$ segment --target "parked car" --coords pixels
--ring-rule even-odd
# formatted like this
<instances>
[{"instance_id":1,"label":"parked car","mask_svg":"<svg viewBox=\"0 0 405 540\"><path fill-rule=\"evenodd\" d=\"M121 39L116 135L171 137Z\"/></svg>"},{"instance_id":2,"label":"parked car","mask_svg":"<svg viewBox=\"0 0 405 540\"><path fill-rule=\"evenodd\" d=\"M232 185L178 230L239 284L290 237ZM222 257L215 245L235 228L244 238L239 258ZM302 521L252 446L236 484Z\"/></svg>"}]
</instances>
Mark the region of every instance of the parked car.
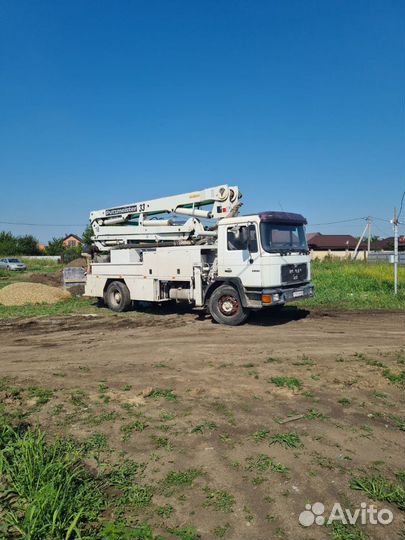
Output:
<instances>
[{"instance_id":1,"label":"parked car","mask_svg":"<svg viewBox=\"0 0 405 540\"><path fill-rule=\"evenodd\" d=\"M9 270L22 271L27 269L26 265L18 259L16 258L2 258L4 259L0 259L0 269L5 269Z\"/></svg>"}]
</instances>

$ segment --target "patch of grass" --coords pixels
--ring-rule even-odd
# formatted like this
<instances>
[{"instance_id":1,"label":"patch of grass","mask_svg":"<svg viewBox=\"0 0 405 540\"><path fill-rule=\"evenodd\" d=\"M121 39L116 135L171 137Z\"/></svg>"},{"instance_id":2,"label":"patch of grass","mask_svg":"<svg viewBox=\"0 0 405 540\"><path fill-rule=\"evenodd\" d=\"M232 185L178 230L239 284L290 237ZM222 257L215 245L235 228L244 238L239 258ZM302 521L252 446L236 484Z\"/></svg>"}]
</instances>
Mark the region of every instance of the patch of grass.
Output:
<instances>
[{"instance_id":1,"label":"patch of grass","mask_svg":"<svg viewBox=\"0 0 405 540\"><path fill-rule=\"evenodd\" d=\"M387 366L383 363L374 359L368 358L366 360L366 364L370 366L382 368L386 368Z\"/></svg>"},{"instance_id":2,"label":"patch of grass","mask_svg":"<svg viewBox=\"0 0 405 540\"><path fill-rule=\"evenodd\" d=\"M87 420L87 424L92 426L96 426L100 425L105 422L109 422L114 421L118 418L118 414L114 411L105 411L97 415L91 417Z\"/></svg>"},{"instance_id":3,"label":"patch of grass","mask_svg":"<svg viewBox=\"0 0 405 540\"><path fill-rule=\"evenodd\" d=\"M405 268L400 268L399 288L398 295L394 295L393 265L388 263L376 263L370 264L360 261L325 260L321 262L316 260L311 262L312 279L316 288L316 294L313 298L300 301L300 306L323 306L341 310L348 309L403 309L405 298Z\"/></svg>"},{"instance_id":4,"label":"patch of grass","mask_svg":"<svg viewBox=\"0 0 405 540\"><path fill-rule=\"evenodd\" d=\"M177 538L175 539L184 540L196 540L201 537L200 536L196 528L192 526L188 526L190 527L176 528L166 528L167 532L171 533L172 534Z\"/></svg>"},{"instance_id":5,"label":"patch of grass","mask_svg":"<svg viewBox=\"0 0 405 540\"><path fill-rule=\"evenodd\" d=\"M78 460L77 447L72 452L72 447L60 440L47 444L43 433L38 430L19 431L3 423L0 427L0 469L2 473L3 489L16 495L12 499L5 503L7 511L2 516L9 537L14 537L17 532L20 537L32 540L41 540L45 538L66 539L84 535L89 529L90 523L98 518L99 512L103 509L105 501L99 485L87 472Z\"/></svg>"},{"instance_id":6,"label":"patch of grass","mask_svg":"<svg viewBox=\"0 0 405 540\"><path fill-rule=\"evenodd\" d=\"M173 506L166 504L166 505L158 507L156 511L159 516L163 518L168 518L173 514L174 510Z\"/></svg>"},{"instance_id":7,"label":"patch of grass","mask_svg":"<svg viewBox=\"0 0 405 540\"><path fill-rule=\"evenodd\" d=\"M207 421L202 424L200 424L191 429L191 433L203 433L206 428L210 430L214 430L218 428L217 424L215 422L209 421Z\"/></svg>"},{"instance_id":8,"label":"patch of grass","mask_svg":"<svg viewBox=\"0 0 405 540\"><path fill-rule=\"evenodd\" d=\"M123 435L122 436L122 440L124 441L128 441L131 435L134 431L141 432L145 430L148 426L149 425L140 420L137 420L124 424L120 427L120 430Z\"/></svg>"},{"instance_id":9,"label":"patch of grass","mask_svg":"<svg viewBox=\"0 0 405 540\"><path fill-rule=\"evenodd\" d=\"M72 391L70 395L71 401L76 407L83 407L87 406L88 395L82 390L80 389L76 389Z\"/></svg>"},{"instance_id":10,"label":"patch of grass","mask_svg":"<svg viewBox=\"0 0 405 540\"><path fill-rule=\"evenodd\" d=\"M269 357L264 360L264 363L270 363L268 364L275 363L281 363L281 360L279 358L273 357Z\"/></svg>"},{"instance_id":11,"label":"patch of grass","mask_svg":"<svg viewBox=\"0 0 405 540\"><path fill-rule=\"evenodd\" d=\"M280 376L276 376L278 377L271 377L271 382L278 387L286 387L292 390L299 389L301 389L303 385L302 381L294 377Z\"/></svg>"},{"instance_id":12,"label":"patch of grass","mask_svg":"<svg viewBox=\"0 0 405 540\"><path fill-rule=\"evenodd\" d=\"M233 512L233 508L235 503L235 498L224 490L210 490L209 488L205 488L206 496L206 500L203 506L209 507L216 511L221 511L225 513L229 513Z\"/></svg>"},{"instance_id":13,"label":"patch of grass","mask_svg":"<svg viewBox=\"0 0 405 540\"><path fill-rule=\"evenodd\" d=\"M325 420L329 417L319 411L315 409L309 409L305 415L305 418L311 420L317 419L318 420Z\"/></svg>"},{"instance_id":14,"label":"patch of grass","mask_svg":"<svg viewBox=\"0 0 405 540\"><path fill-rule=\"evenodd\" d=\"M350 407L352 403L352 400L349 398L342 398L337 402L339 403L344 407Z\"/></svg>"},{"instance_id":15,"label":"patch of grass","mask_svg":"<svg viewBox=\"0 0 405 540\"><path fill-rule=\"evenodd\" d=\"M288 432L284 433L280 433L275 435L270 438L270 444L279 444L286 448L297 448L303 445L302 444L299 434L295 432Z\"/></svg>"},{"instance_id":16,"label":"patch of grass","mask_svg":"<svg viewBox=\"0 0 405 540\"><path fill-rule=\"evenodd\" d=\"M54 393L52 390L34 386L35 387L29 387L28 390L28 396L31 398L36 398L37 404L40 405L46 404L53 397Z\"/></svg>"},{"instance_id":17,"label":"patch of grass","mask_svg":"<svg viewBox=\"0 0 405 540\"><path fill-rule=\"evenodd\" d=\"M91 452L97 452L97 453L108 450L107 438L105 434L96 432L90 435L86 441L84 442L83 447L86 453Z\"/></svg>"},{"instance_id":18,"label":"patch of grass","mask_svg":"<svg viewBox=\"0 0 405 540\"><path fill-rule=\"evenodd\" d=\"M309 357L307 355L303 354L301 360L297 362L294 362L293 365L302 366L306 366L310 367L316 365L315 361Z\"/></svg>"},{"instance_id":19,"label":"patch of grass","mask_svg":"<svg viewBox=\"0 0 405 540\"><path fill-rule=\"evenodd\" d=\"M404 431L405 431L405 418L397 415L390 414L388 417L395 425L399 430Z\"/></svg>"},{"instance_id":20,"label":"patch of grass","mask_svg":"<svg viewBox=\"0 0 405 540\"><path fill-rule=\"evenodd\" d=\"M269 435L269 430L264 429L256 431L253 435L253 438L256 443L258 443L268 439Z\"/></svg>"},{"instance_id":21,"label":"patch of grass","mask_svg":"<svg viewBox=\"0 0 405 540\"><path fill-rule=\"evenodd\" d=\"M255 457L250 457L246 458L247 466L246 464L246 469L251 471L256 470L263 472L269 470L276 472L283 473L287 472L288 468L280 463L275 462L272 458L264 454L260 454Z\"/></svg>"},{"instance_id":22,"label":"patch of grass","mask_svg":"<svg viewBox=\"0 0 405 540\"><path fill-rule=\"evenodd\" d=\"M105 524L103 528L100 532L100 539L105 540L158 540L158 536L154 534L149 524L140 524L134 527L128 525L124 522L117 521L115 522Z\"/></svg>"},{"instance_id":23,"label":"patch of grass","mask_svg":"<svg viewBox=\"0 0 405 540\"><path fill-rule=\"evenodd\" d=\"M120 500L121 504L142 508L147 506L151 503L153 496L153 491L152 487L147 485L143 485L135 483L127 487L124 492Z\"/></svg>"},{"instance_id":24,"label":"patch of grass","mask_svg":"<svg viewBox=\"0 0 405 540\"><path fill-rule=\"evenodd\" d=\"M390 369L386 368L383 372L384 377L388 379L391 383L401 385L401 386L404 384L405 380L405 371L402 371L398 373L393 373Z\"/></svg>"},{"instance_id":25,"label":"patch of grass","mask_svg":"<svg viewBox=\"0 0 405 540\"><path fill-rule=\"evenodd\" d=\"M230 524L228 523L227 523L223 526L217 526L217 527L213 529L212 534L217 537L219 538L223 538L230 528Z\"/></svg>"},{"instance_id":26,"label":"patch of grass","mask_svg":"<svg viewBox=\"0 0 405 540\"><path fill-rule=\"evenodd\" d=\"M335 540L367 540L369 537L365 531L354 525L344 524L341 522L336 521L332 523L330 531L330 536Z\"/></svg>"},{"instance_id":27,"label":"patch of grass","mask_svg":"<svg viewBox=\"0 0 405 540\"><path fill-rule=\"evenodd\" d=\"M389 481L382 476L378 475L379 476L370 476L356 477L351 480L350 486L352 489L365 492L371 499L379 501L384 501L395 504L401 510L405 509L405 491L403 486Z\"/></svg>"},{"instance_id":28,"label":"patch of grass","mask_svg":"<svg viewBox=\"0 0 405 540\"><path fill-rule=\"evenodd\" d=\"M154 389L145 397L149 397L156 398L163 397L168 401L172 401L172 402L177 400L177 396L174 394L172 389L168 389L156 388L158 389Z\"/></svg>"},{"instance_id":29,"label":"patch of grass","mask_svg":"<svg viewBox=\"0 0 405 540\"><path fill-rule=\"evenodd\" d=\"M173 445L172 444L167 437L152 435L151 438L154 445L156 449L163 448L164 448L168 450L172 450L173 449Z\"/></svg>"},{"instance_id":30,"label":"patch of grass","mask_svg":"<svg viewBox=\"0 0 405 540\"><path fill-rule=\"evenodd\" d=\"M132 389L132 385L130 384L124 384L121 388L121 390L126 392L131 390Z\"/></svg>"},{"instance_id":31,"label":"patch of grass","mask_svg":"<svg viewBox=\"0 0 405 540\"><path fill-rule=\"evenodd\" d=\"M119 462L114 464L109 471L105 473L105 477L109 484L117 487L123 489L135 482L140 472L144 471L145 465L141 464L130 459L126 459L122 462Z\"/></svg>"},{"instance_id":32,"label":"patch of grass","mask_svg":"<svg viewBox=\"0 0 405 540\"><path fill-rule=\"evenodd\" d=\"M69 315L74 313L87 312L85 313L95 312L96 310L93 299L76 296L72 296L72 297L54 304L31 304L20 306L8 306L0 305L0 319L7 319L19 317L31 317Z\"/></svg>"},{"instance_id":33,"label":"patch of grass","mask_svg":"<svg viewBox=\"0 0 405 540\"><path fill-rule=\"evenodd\" d=\"M203 474L202 470L196 469L189 469L184 471L170 471L166 476L163 481L163 486L178 487L190 487L195 479Z\"/></svg>"}]
</instances>

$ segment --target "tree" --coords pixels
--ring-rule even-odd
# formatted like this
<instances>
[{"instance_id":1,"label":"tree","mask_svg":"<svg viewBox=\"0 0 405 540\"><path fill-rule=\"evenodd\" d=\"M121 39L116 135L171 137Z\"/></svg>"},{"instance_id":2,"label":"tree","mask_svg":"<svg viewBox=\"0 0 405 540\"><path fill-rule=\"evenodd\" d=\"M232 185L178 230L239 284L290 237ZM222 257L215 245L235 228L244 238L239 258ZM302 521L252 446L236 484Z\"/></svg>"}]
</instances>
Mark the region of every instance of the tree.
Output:
<instances>
[{"instance_id":1,"label":"tree","mask_svg":"<svg viewBox=\"0 0 405 540\"><path fill-rule=\"evenodd\" d=\"M17 254L22 255L36 255L40 254L38 242L36 238L31 235L26 235L22 236L18 236L16 239Z\"/></svg>"},{"instance_id":2,"label":"tree","mask_svg":"<svg viewBox=\"0 0 405 540\"><path fill-rule=\"evenodd\" d=\"M93 230L90 224L88 224L82 235L83 243L84 244L90 245L93 243L92 238L92 237L94 234Z\"/></svg>"},{"instance_id":3,"label":"tree","mask_svg":"<svg viewBox=\"0 0 405 540\"><path fill-rule=\"evenodd\" d=\"M26 255L36 255L40 253L37 239L31 235L15 236L10 232L1 231L0 234L0 255L5 256L11 256L15 255L19 256Z\"/></svg>"},{"instance_id":4,"label":"tree","mask_svg":"<svg viewBox=\"0 0 405 540\"><path fill-rule=\"evenodd\" d=\"M63 242L64 238L65 237L54 237L48 242L48 246L46 248L46 254L49 255L57 256L58 255L62 255L66 248L66 247Z\"/></svg>"}]
</instances>

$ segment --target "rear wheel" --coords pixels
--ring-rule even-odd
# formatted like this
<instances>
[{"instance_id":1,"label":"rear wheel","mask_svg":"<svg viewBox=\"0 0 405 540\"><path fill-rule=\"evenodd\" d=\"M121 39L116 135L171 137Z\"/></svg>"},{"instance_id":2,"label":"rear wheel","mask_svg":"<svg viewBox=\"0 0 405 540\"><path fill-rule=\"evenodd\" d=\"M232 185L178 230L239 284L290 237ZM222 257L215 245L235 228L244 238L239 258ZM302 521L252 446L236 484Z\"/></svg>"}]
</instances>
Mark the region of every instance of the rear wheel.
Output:
<instances>
[{"instance_id":1,"label":"rear wheel","mask_svg":"<svg viewBox=\"0 0 405 540\"><path fill-rule=\"evenodd\" d=\"M112 310L116 312L122 312L128 310L131 304L130 293L128 287L123 283L119 281L113 281L108 287L104 296L104 300L108 307Z\"/></svg>"},{"instance_id":2,"label":"rear wheel","mask_svg":"<svg viewBox=\"0 0 405 540\"><path fill-rule=\"evenodd\" d=\"M215 321L221 324L225 324L234 326L242 324L247 318L249 314L248 310L242 306L239 294L235 288L229 285L221 285L213 292L209 300L209 310L211 315Z\"/></svg>"}]
</instances>

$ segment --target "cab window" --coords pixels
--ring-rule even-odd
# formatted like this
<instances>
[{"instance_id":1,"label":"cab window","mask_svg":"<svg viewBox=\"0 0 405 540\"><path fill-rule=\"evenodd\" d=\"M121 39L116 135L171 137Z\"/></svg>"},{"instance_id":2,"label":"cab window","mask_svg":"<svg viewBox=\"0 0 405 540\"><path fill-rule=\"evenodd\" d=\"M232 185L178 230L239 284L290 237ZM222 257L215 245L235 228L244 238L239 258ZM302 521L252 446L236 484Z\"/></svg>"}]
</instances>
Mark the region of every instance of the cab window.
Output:
<instances>
[{"instance_id":1,"label":"cab window","mask_svg":"<svg viewBox=\"0 0 405 540\"><path fill-rule=\"evenodd\" d=\"M235 251L248 250L250 246L250 252L258 252L256 228L254 224L249 225L245 225L228 227L227 232L227 247L228 251Z\"/></svg>"}]
</instances>

